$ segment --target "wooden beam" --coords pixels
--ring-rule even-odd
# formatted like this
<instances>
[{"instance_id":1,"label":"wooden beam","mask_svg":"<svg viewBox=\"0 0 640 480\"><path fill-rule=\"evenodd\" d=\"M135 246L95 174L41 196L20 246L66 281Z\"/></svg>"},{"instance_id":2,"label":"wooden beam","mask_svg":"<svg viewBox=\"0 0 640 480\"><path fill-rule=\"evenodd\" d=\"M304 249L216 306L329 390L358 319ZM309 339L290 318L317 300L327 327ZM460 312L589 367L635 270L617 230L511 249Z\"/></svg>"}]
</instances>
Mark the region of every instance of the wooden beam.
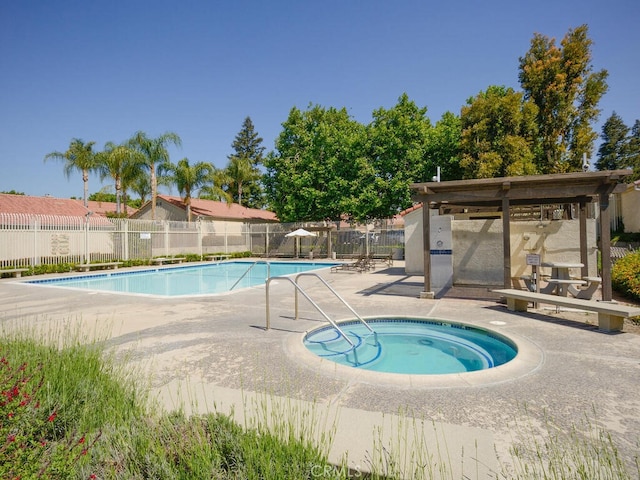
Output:
<instances>
[{"instance_id":1,"label":"wooden beam","mask_svg":"<svg viewBox=\"0 0 640 480\"><path fill-rule=\"evenodd\" d=\"M601 274L602 280L602 301L611 301L612 297L611 274L610 234L610 219L609 198L609 194L602 194L599 201L600 205L600 213L599 217L600 229L600 240L601 262L602 270Z\"/></svg>"},{"instance_id":2,"label":"wooden beam","mask_svg":"<svg viewBox=\"0 0 640 480\"><path fill-rule=\"evenodd\" d=\"M431 287L431 274L430 276L431 268L430 245L430 210L428 204L423 204L422 210L423 216L423 251L424 259L423 257L424 273L424 292L425 296L430 296L432 292Z\"/></svg>"},{"instance_id":3,"label":"wooden beam","mask_svg":"<svg viewBox=\"0 0 640 480\"><path fill-rule=\"evenodd\" d=\"M583 201L579 203L579 227L580 249L580 254L581 262L583 265L581 272L582 277L586 277L589 276L588 256L588 252L587 223L587 203Z\"/></svg>"},{"instance_id":4,"label":"wooden beam","mask_svg":"<svg viewBox=\"0 0 640 480\"><path fill-rule=\"evenodd\" d=\"M502 216L503 238L503 256L504 288L511 288L511 259L510 236L510 206L508 197L504 197L502 200Z\"/></svg>"}]
</instances>

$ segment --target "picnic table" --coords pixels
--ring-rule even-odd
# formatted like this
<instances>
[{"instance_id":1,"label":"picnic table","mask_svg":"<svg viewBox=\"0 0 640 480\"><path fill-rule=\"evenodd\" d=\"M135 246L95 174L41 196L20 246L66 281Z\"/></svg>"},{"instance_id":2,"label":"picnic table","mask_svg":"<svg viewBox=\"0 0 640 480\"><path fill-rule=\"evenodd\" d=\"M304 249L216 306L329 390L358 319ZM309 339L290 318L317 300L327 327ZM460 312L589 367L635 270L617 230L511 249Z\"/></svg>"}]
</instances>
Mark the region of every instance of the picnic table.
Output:
<instances>
[{"instance_id":1,"label":"picnic table","mask_svg":"<svg viewBox=\"0 0 640 480\"><path fill-rule=\"evenodd\" d=\"M575 287L577 285L584 285L588 284L585 280L579 279L571 276L570 270L584 267L584 264L580 263L562 262L544 262L541 266L551 268L551 276L545 280L549 283L549 284L540 290L541 293L552 294L554 293L560 296L567 296L569 292L569 287Z\"/></svg>"}]
</instances>

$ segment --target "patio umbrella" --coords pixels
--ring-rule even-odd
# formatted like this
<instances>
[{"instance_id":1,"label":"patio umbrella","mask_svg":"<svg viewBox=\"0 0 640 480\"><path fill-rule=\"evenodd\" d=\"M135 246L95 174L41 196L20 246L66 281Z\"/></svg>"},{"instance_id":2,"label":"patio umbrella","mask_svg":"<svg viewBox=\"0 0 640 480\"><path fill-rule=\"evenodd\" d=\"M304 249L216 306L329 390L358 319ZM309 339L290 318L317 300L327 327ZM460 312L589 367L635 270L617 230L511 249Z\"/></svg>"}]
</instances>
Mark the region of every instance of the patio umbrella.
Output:
<instances>
[{"instance_id":1,"label":"patio umbrella","mask_svg":"<svg viewBox=\"0 0 640 480\"><path fill-rule=\"evenodd\" d=\"M302 228L300 228L296 230L289 233L284 236L289 237L308 237L312 236L314 237L318 235L314 232L310 232Z\"/></svg>"},{"instance_id":2,"label":"patio umbrella","mask_svg":"<svg viewBox=\"0 0 640 480\"><path fill-rule=\"evenodd\" d=\"M300 238L303 237L314 237L318 235L314 232L310 232L302 228L300 228L296 230L289 233L284 236L287 237L292 237L296 238L297 247L297 251L296 258L298 258L298 256L300 249Z\"/></svg>"}]
</instances>

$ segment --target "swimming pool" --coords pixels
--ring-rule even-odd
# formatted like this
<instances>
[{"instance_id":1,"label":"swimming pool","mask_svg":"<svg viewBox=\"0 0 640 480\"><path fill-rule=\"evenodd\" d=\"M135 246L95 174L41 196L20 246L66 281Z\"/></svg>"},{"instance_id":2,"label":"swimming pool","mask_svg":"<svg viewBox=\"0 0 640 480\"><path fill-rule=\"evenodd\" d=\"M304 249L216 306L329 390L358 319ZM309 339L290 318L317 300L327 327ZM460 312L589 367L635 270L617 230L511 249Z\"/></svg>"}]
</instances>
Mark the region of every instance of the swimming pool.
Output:
<instances>
[{"instance_id":1,"label":"swimming pool","mask_svg":"<svg viewBox=\"0 0 640 480\"><path fill-rule=\"evenodd\" d=\"M233 261L208 264L198 264L190 266L160 267L134 271L112 271L71 277L31 280L25 283L49 286L130 294L171 297L218 294L264 284L268 277L282 276L331 267L335 263L307 262L266 262Z\"/></svg>"},{"instance_id":2,"label":"swimming pool","mask_svg":"<svg viewBox=\"0 0 640 480\"><path fill-rule=\"evenodd\" d=\"M464 324L445 322L430 319L410 318L375 318L366 320L375 333L370 332L360 321L341 322L338 326L353 343L353 348L333 326L325 326L307 333L304 338L306 348L318 356L342 365L379 372L409 374L445 374L469 372L497 367L511 361L517 354L517 347L511 340L495 332Z\"/></svg>"}]
</instances>

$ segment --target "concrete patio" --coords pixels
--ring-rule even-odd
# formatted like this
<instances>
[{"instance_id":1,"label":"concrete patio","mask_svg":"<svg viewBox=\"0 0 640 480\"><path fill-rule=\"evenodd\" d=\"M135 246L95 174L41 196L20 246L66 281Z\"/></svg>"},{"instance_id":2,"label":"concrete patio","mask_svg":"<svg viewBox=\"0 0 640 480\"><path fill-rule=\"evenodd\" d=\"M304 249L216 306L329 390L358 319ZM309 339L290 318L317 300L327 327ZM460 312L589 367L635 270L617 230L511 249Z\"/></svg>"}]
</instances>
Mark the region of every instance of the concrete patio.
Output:
<instances>
[{"instance_id":1,"label":"concrete patio","mask_svg":"<svg viewBox=\"0 0 640 480\"><path fill-rule=\"evenodd\" d=\"M466 323L496 330L517 342L520 354L513 362L491 370L455 375L425 376L384 374L355 370L318 359L301 347L303 333L324 323L320 315L301 299L299 320L294 320L293 286L285 281L271 287L271 329L266 331L265 287L256 287L231 294L173 299L91 292L23 284L30 278L0 280L1 321L44 325L71 320L81 322L86 330L109 338L109 344L128 354L128 361L145 371L157 397L168 410L181 406L187 410L233 412L237 419L251 425L262 401L292 411L311 409L320 426L335 430L331 458L336 463L346 457L352 470L367 470L376 463L381 444L407 460L414 441L451 472L453 478L487 478L512 461L508 448L518 440L518 426L540 428L547 417L561 430L581 423L587 415L611 433L624 460L631 463L640 439L640 329L629 322L622 333L608 334L597 331L595 315L577 311L538 310L520 314L509 312L488 289L453 288L443 299L428 300L418 298L423 286L422 277L405 276L402 261L391 267L360 273L322 271L322 275L361 316L419 316ZM303 278L301 284L333 319L353 318L352 313L329 297L325 288L314 278Z\"/></svg>"}]
</instances>

